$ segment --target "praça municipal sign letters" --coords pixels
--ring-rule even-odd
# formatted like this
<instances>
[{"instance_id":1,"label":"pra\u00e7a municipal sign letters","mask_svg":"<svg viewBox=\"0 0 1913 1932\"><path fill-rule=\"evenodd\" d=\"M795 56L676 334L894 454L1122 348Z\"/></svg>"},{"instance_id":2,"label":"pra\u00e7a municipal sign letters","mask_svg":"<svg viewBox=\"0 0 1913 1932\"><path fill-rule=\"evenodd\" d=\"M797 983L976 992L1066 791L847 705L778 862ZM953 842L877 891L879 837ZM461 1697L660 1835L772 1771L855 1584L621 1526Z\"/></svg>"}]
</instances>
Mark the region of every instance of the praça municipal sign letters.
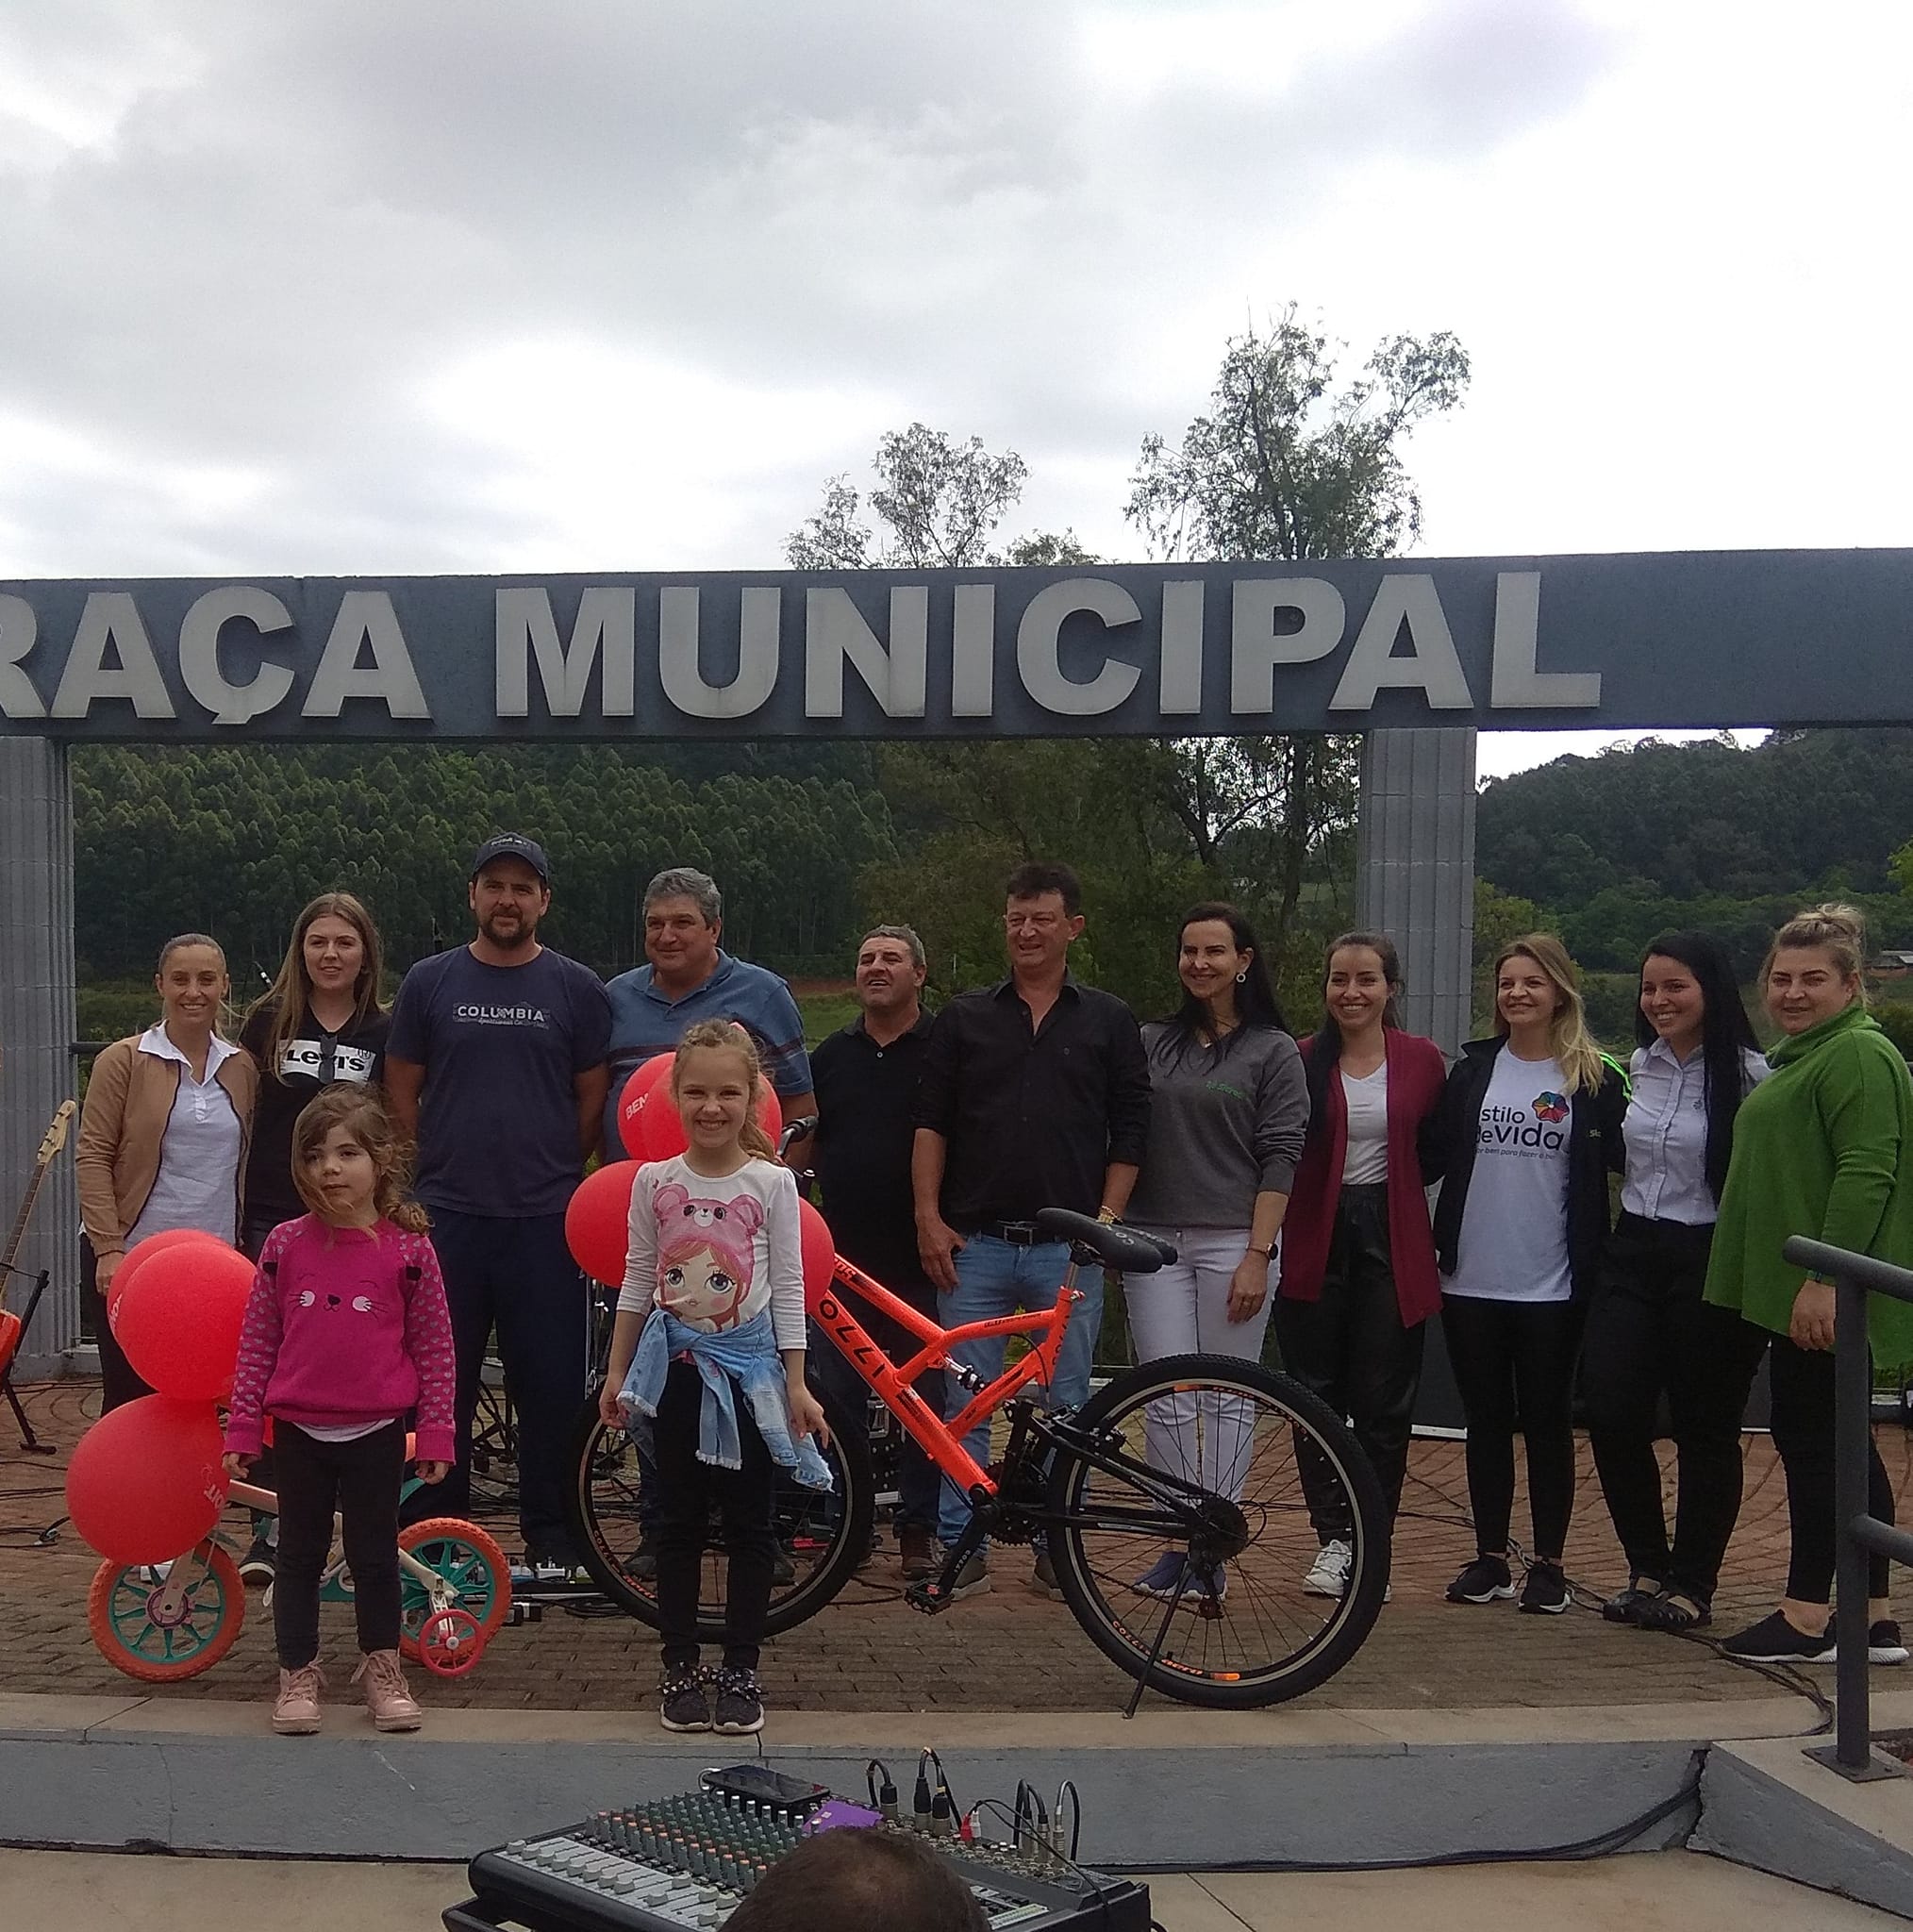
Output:
<instances>
[{"instance_id":1,"label":"pra\u00e7a municipal sign letters","mask_svg":"<svg viewBox=\"0 0 1913 1932\"><path fill-rule=\"evenodd\" d=\"M1612 727L1913 722L1913 550L1575 555L1550 558L802 574L787 572L455 577L52 580L0 583L0 732L81 740L183 741L1117 734L1194 735L1451 724Z\"/></svg>"}]
</instances>

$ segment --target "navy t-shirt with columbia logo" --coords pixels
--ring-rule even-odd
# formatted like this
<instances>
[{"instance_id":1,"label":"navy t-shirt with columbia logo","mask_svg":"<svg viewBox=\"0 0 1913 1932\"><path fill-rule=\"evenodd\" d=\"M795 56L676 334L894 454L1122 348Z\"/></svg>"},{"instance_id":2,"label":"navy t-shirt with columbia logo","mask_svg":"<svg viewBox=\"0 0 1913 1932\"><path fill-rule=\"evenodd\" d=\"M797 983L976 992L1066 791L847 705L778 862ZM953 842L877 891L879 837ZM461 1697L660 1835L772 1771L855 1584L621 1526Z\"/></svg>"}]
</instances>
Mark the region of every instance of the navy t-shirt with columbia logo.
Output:
<instances>
[{"instance_id":1,"label":"navy t-shirt with columbia logo","mask_svg":"<svg viewBox=\"0 0 1913 1932\"><path fill-rule=\"evenodd\" d=\"M575 1078L606 1061L611 1013L605 987L589 969L547 948L521 967L482 964L463 946L418 962L405 977L392 1010L386 1053L426 1069L420 1107L417 1193L425 1206L471 1215L514 1218L562 1213L581 1176Z\"/></svg>"}]
</instances>

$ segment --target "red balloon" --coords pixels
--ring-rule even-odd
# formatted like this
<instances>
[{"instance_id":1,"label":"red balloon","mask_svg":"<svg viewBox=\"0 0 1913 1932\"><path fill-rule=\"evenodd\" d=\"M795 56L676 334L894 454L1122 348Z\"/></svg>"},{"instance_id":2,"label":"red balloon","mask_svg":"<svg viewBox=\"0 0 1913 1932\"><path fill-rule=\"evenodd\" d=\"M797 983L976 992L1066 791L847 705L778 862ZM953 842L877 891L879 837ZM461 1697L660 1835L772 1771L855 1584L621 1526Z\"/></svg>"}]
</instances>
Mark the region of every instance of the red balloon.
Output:
<instances>
[{"instance_id":1,"label":"red balloon","mask_svg":"<svg viewBox=\"0 0 1913 1932\"><path fill-rule=\"evenodd\" d=\"M674 1053L654 1056L630 1075L621 1094L618 1118L621 1136L627 1154L642 1162L666 1159L684 1152L689 1142L669 1083ZM783 1119L780 1102L767 1081L762 1081L756 1118L774 1146L782 1130Z\"/></svg>"},{"instance_id":2,"label":"red balloon","mask_svg":"<svg viewBox=\"0 0 1913 1932\"><path fill-rule=\"evenodd\" d=\"M144 1264L157 1256L177 1246L193 1242L207 1242L223 1247L217 1237L197 1229L166 1230L147 1238L123 1257L107 1291L106 1303L108 1324L116 1332L118 1308L127 1288Z\"/></svg>"},{"instance_id":3,"label":"red balloon","mask_svg":"<svg viewBox=\"0 0 1913 1932\"><path fill-rule=\"evenodd\" d=\"M182 1556L212 1530L225 1503L229 1484L221 1467L222 1435L213 1405L155 1394L125 1403L104 1416L76 1444L66 1475L66 1502L75 1527L87 1543L109 1561L132 1564L158 1563Z\"/></svg>"},{"instance_id":4,"label":"red balloon","mask_svg":"<svg viewBox=\"0 0 1913 1932\"><path fill-rule=\"evenodd\" d=\"M175 1244L145 1264L122 1297L113 1330L133 1370L158 1393L182 1400L207 1402L225 1398L231 1391L245 1307L255 1275L254 1265L237 1250L213 1241Z\"/></svg>"},{"instance_id":5,"label":"red balloon","mask_svg":"<svg viewBox=\"0 0 1913 1932\"><path fill-rule=\"evenodd\" d=\"M799 1198L801 1256L807 1307L814 1314L819 1299L829 1287L834 1276L836 1258L834 1241L823 1216L807 1199Z\"/></svg>"},{"instance_id":6,"label":"red balloon","mask_svg":"<svg viewBox=\"0 0 1913 1932\"><path fill-rule=\"evenodd\" d=\"M568 1245L580 1269L593 1279L613 1288L622 1287L624 1278L632 1187L640 1162L634 1159L603 1164L586 1178L573 1194L566 1209L565 1227Z\"/></svg>"}]
</instances>

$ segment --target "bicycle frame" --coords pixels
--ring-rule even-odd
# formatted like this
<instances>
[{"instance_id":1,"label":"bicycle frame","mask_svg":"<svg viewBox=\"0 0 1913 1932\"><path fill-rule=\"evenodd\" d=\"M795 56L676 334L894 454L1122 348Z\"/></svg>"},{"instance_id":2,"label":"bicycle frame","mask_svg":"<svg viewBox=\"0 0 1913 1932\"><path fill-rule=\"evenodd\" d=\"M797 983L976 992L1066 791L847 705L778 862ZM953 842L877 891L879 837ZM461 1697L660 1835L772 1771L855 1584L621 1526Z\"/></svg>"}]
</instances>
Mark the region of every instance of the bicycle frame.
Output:
<instances>
[{"instance_id":1,"label":"bicycle frame","mask_svg":"<svg viewBox=\"0 0 1913 1932\"><path fill-rule=\"evenodd\" d=\"M808 1310L831 1341L940 1469L973 1503L995 1496L998 1486L964 1447L964 1436L1036 1380L1051 1384L1073 1308L1084 1297L1074 1285L1078 1268L1073 1257L1054 1306L1047 1309L944 1328L839 1255L830 1286L807 1295ZM969 1374L949 1358L949 1348L956 1342L1017 1335L1039 1337L1023 1358L972 1396L972 1400L946 1424L919 1393L913 1384L925 1372L939 1368L960 1375ZM905 1363L896 1364L868 1333L836 1291L840 1287L897 1324L924 1345Z\"/></svg>"}]
</instances>

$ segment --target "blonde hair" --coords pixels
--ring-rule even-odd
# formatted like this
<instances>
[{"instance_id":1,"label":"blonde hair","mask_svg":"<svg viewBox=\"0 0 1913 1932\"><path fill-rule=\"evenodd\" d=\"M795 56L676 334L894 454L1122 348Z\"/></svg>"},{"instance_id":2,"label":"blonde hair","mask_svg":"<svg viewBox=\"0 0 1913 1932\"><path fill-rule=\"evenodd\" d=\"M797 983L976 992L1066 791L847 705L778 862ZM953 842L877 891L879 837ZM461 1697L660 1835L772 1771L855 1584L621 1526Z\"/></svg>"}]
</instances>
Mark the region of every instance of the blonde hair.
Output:
<instances>
[{"instance_id":1,"label":"blonde hair","mask_svg":"<svg viewBox=\"0 0 1913 1932\"><path fill-rule=\"evenodd\" d=\"M1577 971L1562 941L1553 934L1537 932L1520 936L1505 945L1495 958L1493 969L1497 986L1502 966L1511 958L1523 957L1538 966L1559 995L1548 1030L1550 1055L1561 1065L1569 1092L1597 1091L1603 1082L1605 1061L1588 1027ZM1505 1039L1509 1030L1497 996L1495 1004L1495 1030Z\"/></svg>"},{"instance_id":2,"label":"blonde hair","mask_svg":"<svg viewBox=\"0 0 1913 1932\"><path fill-rule=\"evenodd\" d=\"M737 1053L746 1064L749 1087L746 1117L739 1137L741 1149L753 1159L775 1160L776 1148L757 1117L765 1081L757 1048L750 1034L735 1022L715 1019L698 1022L689 1028L676 1048L670 1079L674 1103L677 1102L681 1069L688 1054L695 1049L707 1049Z\"/></svg>"},{"instance_id":3,"label":"blonde hair","mask_svg":"<svg viewBox=\"0 0 1913 1932\"><path fill-rule=\"evenodd\" d=\"M1814 949L1825 951L1842 978L1860 980L1857 1001L1863 1006L1869 1001L1864 982L1860 977L1865 952L1864 914L1850 905L1831 901L1798 912L1777 930L1761 967L1760 980L1766 982L1779 950Z\"/></svg>"},{"instance_id":4,"label":"blonde hair","mask_svg":"<svg viewBox=\"0 0 1913 1932\"><path fill-rule=\"evenodd\" d=\"M247 1008L246 1020L268 1008L274 1017L259 1057L261 1072L277 1080L285 1048L309 1016L311 985L302 951L308 931L321 916L338 916L353 926L360 939L363 961L355 989L355 1007L349 1024L358 1029L377 1012L381 962L379 935L368 910L353 893L330 891L311 900L297 916L282 966L269 989Z\"/></svg>"},{"instance_id":5,"label":"blonde hair","mask_svg":"<svg viewBox=\"0 0 1913 1932\"><path fill-rule=\"evenodd\" d=\"M322 1197L311 1182L307 1169L335 1129L341 1130L369 1155L377 1173L374 1203L378 1215L408 1233L424 1234L431 1224L424 1208L406 1194L409 1173L408 1147L377 1094L361 1087L341 1084L325 1089L301 1110L293 1128L293 1179L301 1198L316 1216L330 1223Z\"/></svg>"}]
</instances>

